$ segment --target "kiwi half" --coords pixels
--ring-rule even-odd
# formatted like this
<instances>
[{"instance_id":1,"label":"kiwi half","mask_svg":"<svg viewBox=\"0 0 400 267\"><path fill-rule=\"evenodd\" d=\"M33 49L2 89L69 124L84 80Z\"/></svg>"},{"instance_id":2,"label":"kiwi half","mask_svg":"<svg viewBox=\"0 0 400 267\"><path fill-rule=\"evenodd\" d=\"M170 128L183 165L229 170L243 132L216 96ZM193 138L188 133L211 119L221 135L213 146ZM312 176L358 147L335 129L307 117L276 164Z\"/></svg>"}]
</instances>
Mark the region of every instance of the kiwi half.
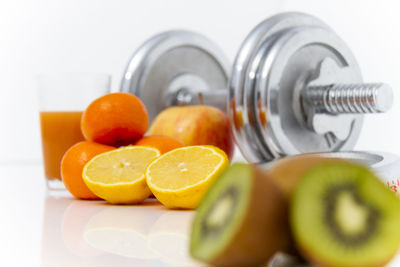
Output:
<instances>
[{"instance_id":1,"label":"kiwi half","mask_svg":"<svg viewBox=\"0 0 400 267\"><path fill-rule=\"evenodd\" d=\"M264 173L254 166L236 163L225 171L206 194L199 206L193 223L190 246L190 252L193 257L201 261L217 265L242 266L250 266L262 264L274 255L277 251L286 249L290 242L288 230L288 216L286 206L288 205L284 196L272 181Z\"/></svg>"},{"instance_id":2,"label":"kiwi half","mask_svg":"<svg viewBox=\"0 0 400 267\"><path fill-rule=\"evenodd\" d=\"M290 222L295 240L304 257L313 263L319 266L383 266L390 261L400 247L400 199L392 192L387 189L372 172L361 166L351 163L340 161L317 164L303 172L291 200L290 217Z\"/></svg>"}]
</instances>

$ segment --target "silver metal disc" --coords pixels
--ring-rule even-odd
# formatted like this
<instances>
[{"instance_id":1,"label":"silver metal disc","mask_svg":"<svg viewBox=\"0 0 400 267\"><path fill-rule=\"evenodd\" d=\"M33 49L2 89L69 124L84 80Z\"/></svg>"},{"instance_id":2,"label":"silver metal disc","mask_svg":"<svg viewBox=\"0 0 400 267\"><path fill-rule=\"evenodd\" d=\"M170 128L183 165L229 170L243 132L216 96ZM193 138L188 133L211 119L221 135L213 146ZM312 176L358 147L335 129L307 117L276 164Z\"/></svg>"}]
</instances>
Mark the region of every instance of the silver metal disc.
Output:
<instances>
[{"instance_id":1,"label":"silver metal disc","mask_svg":"<svg viewBox=\"0 0 400 267\"><path fill-rule=\"evenodd\" d=\"M348 68L351 72L351 78L345 81L335 80L329 82L352 82L357 83L362 81L358 65L351 52L340 38L324 23L315 17L300 13L284 13L272 17L262 22L247 36L240 49L235 60L229 86L229 115L233 122L233 130L236 141L247 160L254 163L268 161L284 156L303 153L348 150L353 147L358 137L362 123L362 115L355 118L351 127L349 136L344 140L327 140L327 136L316 134L299 121L297 114L300 110L301 97L296 90L305 86L310 80L315 79L322 61L327 58L333 59L339 66Z\"/></svg>"},{"instance_id":2,"label":"silver metal disc","mask_svg":"<svg viewBox=\"0 0 400 267\"><path fill-rule=\"evenodd\" d=\"M120 91L134 94L140 97L148 109L150 121L162 110L171 105L171 96L179 90L183 88L189 88L198 92L227 88L230 66L229 62L217 45L202 35L192 32L179 30L164 32L153 37L146 41L142 46L138 48L129 61L123 76L120 88Z\"/></svg>"}]
</instances>

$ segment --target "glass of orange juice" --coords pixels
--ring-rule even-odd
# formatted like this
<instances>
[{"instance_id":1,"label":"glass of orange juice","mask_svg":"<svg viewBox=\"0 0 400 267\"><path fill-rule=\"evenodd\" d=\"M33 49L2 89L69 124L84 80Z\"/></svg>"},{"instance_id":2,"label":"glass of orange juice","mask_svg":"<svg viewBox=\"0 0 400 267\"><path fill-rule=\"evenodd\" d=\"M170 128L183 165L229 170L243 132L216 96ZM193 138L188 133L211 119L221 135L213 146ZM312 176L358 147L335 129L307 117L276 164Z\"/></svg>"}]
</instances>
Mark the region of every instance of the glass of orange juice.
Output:
<instances>
[{"instance_id":1,"label":"glass of orange juice","mask_svg":"<svg viewBox=\"0 0 400 267\"><path fill-rule=\"evenodd\" d=\"M109 75L104 74L86 73L61 73L59 74L42 74L38 76L38 88L42 146L44 172L47 183L49 189L64 189L64 185L61 181L60 166L61 160L66 150L76 143L84 139L80 129L80 121L83 110L95 99L109 92L111 79Z\"/></svg>"}]
</instances>

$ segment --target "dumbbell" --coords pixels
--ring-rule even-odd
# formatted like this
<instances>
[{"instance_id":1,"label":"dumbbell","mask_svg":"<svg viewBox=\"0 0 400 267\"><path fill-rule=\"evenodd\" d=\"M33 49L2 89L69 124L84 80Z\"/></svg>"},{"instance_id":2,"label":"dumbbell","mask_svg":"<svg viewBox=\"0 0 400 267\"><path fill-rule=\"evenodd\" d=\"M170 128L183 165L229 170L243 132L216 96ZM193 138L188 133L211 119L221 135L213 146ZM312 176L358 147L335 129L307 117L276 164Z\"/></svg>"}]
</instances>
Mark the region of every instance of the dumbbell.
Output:
<instances>
[{"instance_id":1,"label":"dumbbell","mask_svg":"<svg viewBox=\"0 0 400 267\"><path fill-rule=\"evenodd\" d=\"M360 69L351 51L332 29L316 17L301 13L281 13L267 19L256 26L244 40L236 56L231 71L229 62L216 44L200 34L188 31L172 31L164 32L153 37L140 46L129 60L121 82L120 91L132 93L140 97L146 105L151 120L162 110L174 105L191 105L202 104L214 106L226 110L231 122L234 138L244 157L251 163L267 162L283 156L315 152L334 152L352 150L360 133L364 114L385 112L390 109L393 101L393 95L391 87L383 83L363 83Z\"/></svg>"}]
</instances>

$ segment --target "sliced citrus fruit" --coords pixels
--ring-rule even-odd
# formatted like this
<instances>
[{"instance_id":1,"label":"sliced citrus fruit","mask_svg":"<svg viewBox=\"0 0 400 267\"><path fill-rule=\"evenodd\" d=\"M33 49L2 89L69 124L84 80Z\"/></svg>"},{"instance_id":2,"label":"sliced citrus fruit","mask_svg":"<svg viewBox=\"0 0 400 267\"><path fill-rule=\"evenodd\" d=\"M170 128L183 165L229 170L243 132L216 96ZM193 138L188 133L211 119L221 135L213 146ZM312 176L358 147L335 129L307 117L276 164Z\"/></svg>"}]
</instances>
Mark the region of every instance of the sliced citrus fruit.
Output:
<instances>
[{"instance_id":1,"label":"sliced citrus fruit","mask_svg":"<svg viewBox=\"0 0 400 267\"><path fill-rule=\"evenodd\" d=\"M229 164L229 161L224 151L216 147L210 146L188 146L173 150L164 154L150 163L145 172L148 186L154 195L161 203L170 208L176 208L193 209L197 207L205 192L207 191L214 181Z\"/></svg>"},{"instance_id":2,"label":"sliced citrus fruit","mask_svg":"<svg viewBox=\"0 0 400 267\"><path fill-rule=\"evenodd\" d=\"M146 183L144 172L149 163L160 156L160 152L155 148L140 146L128 146L98 155L90 160L85 166L83 170L83 180L91 191L98 196L114 204L132 204L141 202L152 194L151 193Z\"/></svg>"}]
</instances>

